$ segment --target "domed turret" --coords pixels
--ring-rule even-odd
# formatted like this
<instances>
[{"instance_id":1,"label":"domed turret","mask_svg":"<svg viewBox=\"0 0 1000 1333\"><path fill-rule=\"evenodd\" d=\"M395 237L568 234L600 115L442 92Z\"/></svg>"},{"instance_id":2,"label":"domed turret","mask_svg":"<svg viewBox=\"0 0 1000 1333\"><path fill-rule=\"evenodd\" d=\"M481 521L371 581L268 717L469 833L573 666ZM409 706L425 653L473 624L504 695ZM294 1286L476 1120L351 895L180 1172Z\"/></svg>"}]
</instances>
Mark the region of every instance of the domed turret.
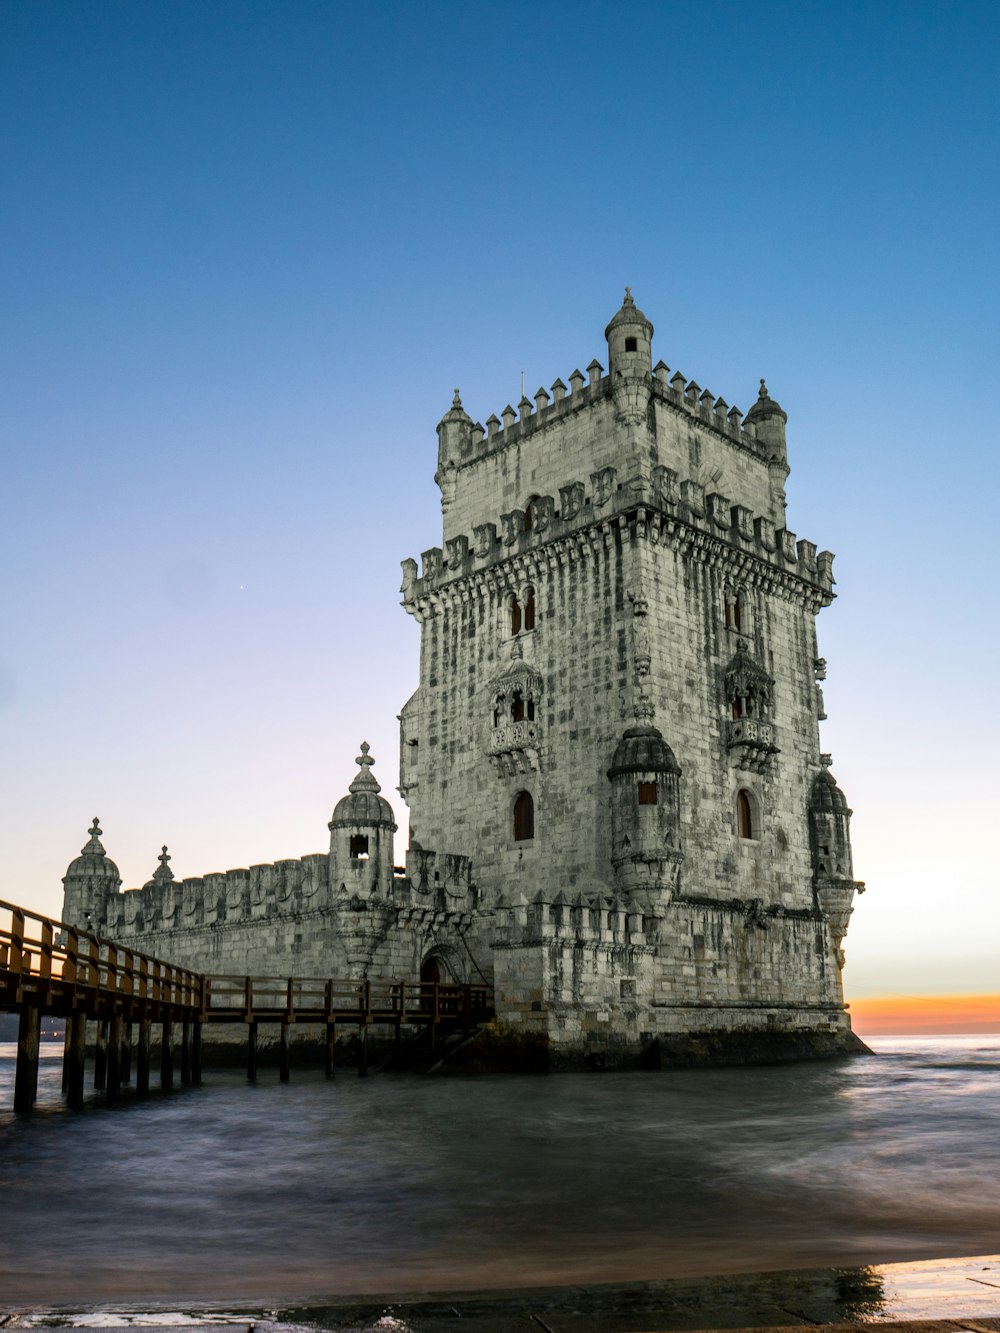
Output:
<instances>
[{"instance_id":1,"label":"domed turret","mask_svg":"<svg viewBox=\"0 0 1000 1333\"><path fill-rule=\"evenodd\" d=\"M605 329L609 352L609 370L617 417L628 425L639 425L645 420L651 391L651 340L654 326L634 303L630 288L626 287L625 302Z\"/></svg>"},{"instance_id":2,"label":"domed turret","mask_svg":"<svg viewBox=\"0 0 1000 1333\"><path fill-rule=\"evenodd\" d=\"M680 767L673 752L657 728L647 725L626 729L617 747L607 774L611 784L612 843L611 858L617 887L623 894L667 902L677 882L683 855L680 848Z\"/></svg>"},{"instance_id":3,"label":"domed turret","mask_svg":"<svg viewBox=\"0 0 1000 1333\"><path fill-rule=\"evenodd\" d=\"M437 427L438 443L438 460L435 480L441 489L443 502L450 502L455 469L471 447L473 422L462 406L459 390L455 388L452 407L445 413Z\"/></svg>"},{"instance_id":4,"label":"domed turret","mask_svg":"<svg viewBox=\"0 0 1000 1333\"><path fill-rule=\"evenodd\" d=\"M783 463L787 462L786 431L787 415L780 405L769 396L765 381L761 378L758 398L745 417L744 424L754 424L757 437L765 446L771 459Z\"/></svg>"},{"instance_id":5,"label":"domed turret","mask_svg":"<svg viewBox=\"0 0 1000 1333\"><path fill-rule=\"evenodd\" d=\"M80 855L71 862L63 879L64 891L63 919L70 924L97 932L106 922L109 899L118 891L122 881L117 866L107 855L99 839L102 831L96 816L89 831L90 836Z\"/></svg>"},{"instance_id":6,"label":"domed turret","mask_svg":"<svg viewBox=\"0 0 1000 1333\"><path fill-rule=\"evenodd\" d=\"M849 829L851 811L843 794L829 769L832 758L824 753L821 757L822 768L812 783L808 808L812 861L818 904L829 922L837 950L837 962L843 966L843 955L840 947L851 914L854 893L864 888L854 881Z\"/></svg>"},{"instance_id":7,"label":"domed turret","mask_svg":"<svg viewBox=\"0 0 1000 1333\"><path fill-rule=\"evenodd\" d=\"M350 785L348 793L337 803L328 826L331 832L330 855L330 882L335 894L342 889L350 896L365 899L377 896L387 897L391 894L394 862L393 835L396 830L393 811L388 801L379 794L381 789L371 770L374 761L370 756L368 742L362 742L360 756L355 760L361 769Z\"/></svg>"}]
</instances>

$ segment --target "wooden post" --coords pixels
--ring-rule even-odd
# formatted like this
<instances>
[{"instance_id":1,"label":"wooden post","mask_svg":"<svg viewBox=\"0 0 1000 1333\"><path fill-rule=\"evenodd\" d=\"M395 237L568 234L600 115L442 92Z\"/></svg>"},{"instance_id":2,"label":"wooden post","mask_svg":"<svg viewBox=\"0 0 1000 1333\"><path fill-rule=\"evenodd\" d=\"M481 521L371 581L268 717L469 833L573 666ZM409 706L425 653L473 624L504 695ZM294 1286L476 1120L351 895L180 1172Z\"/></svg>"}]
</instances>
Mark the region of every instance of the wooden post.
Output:
<instances>
[{"instance_id":1,"label":"wooden post","mask_svg":"<svg viewBox=\"0 0 1000 1333\"><path fill-rule=\"evenodd\" d=\"M190 1017L186 1016L182 1020L181 1033L180 1080L182 1085L190 1086L191 1081L190 1058L191 1028Z\"/></svg>"},{"instance_id":2,"label":"wooden post","mask_svg":"<svg viewBox=\"0 0 1000 1333\"><path fill-rule=\"evenodd\" d=\"M63 1097L67 1095L69 1084L69 1073L70 1069L72 1034L71 1019L68 1015L65 1022L64 1049L62 1068L62 1083L61 1090Z\"/></svg>"},{"instance_id":3,"label":"wooden post","mask_svg":"<svg viewBox=\"0 0 1000 1333\"><path fill-rule=\"evenodd\" d=\"M248 1081L255 1081L257 1076L257 1020L251 1020L248 1024L248 1041L247 1074Z\"/></svg>"},{"instance_id":4,"label":"wooden post","mask_svg":"<svg viewBox=\"0 0 1000 1333\"><path fill-rule=\"evenodd\" d=\"M84 1095L87 1017L84 1009L73 1009L73 1013L66 1019L68 1040L66 1054L65 1080L67 1104L73 1110L83 1109Z\"/></svg>"},{"instance_id":5,"label":"wooden post","mask_svg":"<svg viewBox=\"0 0 1000 1333\"><path fill-rule=\"evenodd\" d=\"M325 1072L327 1077L334 1077L335 1067L336 1020L327 1022L326 1029Z\"/></svg>"},{"instance_id":6,"label":"wooden post","mask_svg":"<svg viewBox=\"0 0 1000 1333\"><path fill-rule=\"evenodd\" d=\"M129 1084L132 1080L132 1023L128 1021L123 1021L122 1028L121 1067L122 1083Z\"/></svg>"},{"instance_id":7,"label":"wooden post","mask_svg":"<svg viewBox=\"0 0 1000 1333\"><path fill-rule=\"evenodd\" d=\"M193 1086L200 1086L202 1082L202 1022L200 1018L193 1019L191 1049L191 1081Z\"/></svg>"},{"instance_id":8,"label":"wooden post","mask_svg":"<svg viewBox=\"0 0 1000 1333\"><path fill-rule=\"evenodd\" d=\"M357 1064L359 1077L366 1077L368 1073L368 1061L367 1038L368 1026L366 1021L362 1021L359 1025L358 1038L358 1049Z\"/></svg>"},{"instance_id":9,"label":"wooden post","mask_svg":"<svg viewBox=\"0 0 1000 1333\"><path fill-rule=\"evenodd\" d=\"M288 1082L290 1078L290 1026L286 1015L281 1021L280 1030L280 1053L279 1076L281 1082Z\"/></svg>"},{"instance_id":10,"label":"wooden post","mask_svg":"<svg viewBox=\"0 0 1000 1333\"><path fill-rule=\"evenodd\" d=\"M160 1081L161 1089L168 1090L172 1088L174 1068L173 1061L173 1024L171 1018L167 1017L162 1021L160 1072Z\"/></svg>"},{"instance_id":11,"label":"wooden post","mask_svg":"<svg viewBox=\"0 0 1000 1333\"><path fill-rule=\"evenodd\" d=\"M147 1094L149 1090L150 1068L150 1045L151 1023L149 1016L144 1012L139 1022L137 1049L137 1063L136 1090L138 1094L143 1095Z\"/></svg>"},{"instance_id":12,"label":"wooden post","mask_svg":"<svg viewBox=\"0 0 1000 1333\"><path fill-rule=\"evenodd\" d=\"M96 1034L94 1080L94 1088L98 1090L104 1090L106 1085L108 1054L108 1025L106 1019L98 1019Z\"/></svg>"},{"instance_id":13,"label":"wooden post","mask_svg":"<svg viewBox=\"0 0 1000 1333\"><path fill-rule=\"evenodd\" d=\"M105 1086L107 1100L111 1102L116 1100L120 1094L121 1082L122 1022L121 1015L116 1013L112 1017L108 1026L107 1047L107 1062Z\"/></svg>"},{"instance_id":14,"label":"wooden post","mask_svg":"<svg viewBox=\"0 0 1000 1333\"><path fill-rule=\"evenodd\" d=\"M37 1085L41 1020L41 1010L39 1005L23 1001L19 1017L13 1110L17 1112L25 1112L32 1109L37 1093Z\"/></svg>"}]
</instances>

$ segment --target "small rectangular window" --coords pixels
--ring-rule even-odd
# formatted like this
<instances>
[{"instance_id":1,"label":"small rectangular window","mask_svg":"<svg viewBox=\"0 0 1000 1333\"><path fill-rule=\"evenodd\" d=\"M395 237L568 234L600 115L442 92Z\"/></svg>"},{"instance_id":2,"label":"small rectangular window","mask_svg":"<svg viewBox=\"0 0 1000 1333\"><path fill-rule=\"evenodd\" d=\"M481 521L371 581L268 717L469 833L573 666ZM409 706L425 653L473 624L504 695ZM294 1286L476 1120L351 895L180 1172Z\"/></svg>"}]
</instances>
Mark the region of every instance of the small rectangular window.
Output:
<instances>
[{"instance_id":1,"label":"small rectangular window","mask_svg":"<svg viewBox=\"0 0 1000 1333\"><path fill-rule=\"evenodd\" d=\"M369 853L369 838L365 835L352 835L350 841L350 856L353 858L367 858Z\"/></svg>"},{"instance_id":2,"label":"small rectangular window","mask_svg":"<svg viewBox=\"0 0 1000 1333\"><path fill-rule=\"evenodd\" d=\"M639 805L657 805L657 786L656 782L640 782L638 785L638 801Z\"/></svg>"}]
</instances>

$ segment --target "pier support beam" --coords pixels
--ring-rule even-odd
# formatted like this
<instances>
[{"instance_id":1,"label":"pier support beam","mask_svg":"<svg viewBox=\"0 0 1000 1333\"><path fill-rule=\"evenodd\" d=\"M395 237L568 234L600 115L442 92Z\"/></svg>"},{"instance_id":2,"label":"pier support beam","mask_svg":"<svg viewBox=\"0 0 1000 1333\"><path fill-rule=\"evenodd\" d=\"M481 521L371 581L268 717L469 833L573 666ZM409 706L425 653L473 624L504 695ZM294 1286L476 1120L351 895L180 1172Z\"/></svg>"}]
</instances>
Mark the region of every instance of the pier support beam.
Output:
<instances>
[{"instance_id":1,"label":"pier support beam","mask_svg":"<svg viewBox=\"0 0 1000 1333\"><path fill-rule=\"evenodd\" d=\"M139 1022L137 1048L136 1090L138 1095L145 1095L149 1092L150 1070L150 1043L151 1023L149 1017L143 1016Z\"/></svg>"},{"instance_id":2,"label":"pier support beam","mask_svg":"<svg viewBox=\"0 0 1000 1333\"><path fill-rule=\"evenodd\" d=\"M191 1026L189 1017L185 1017L182 1021L181 1030L180 1073L180 1080L182 1085L189 1086L191 1082Z\"/></svg>"},{"instance_id":3,"label":"pier support beam","mask_svg":"<svg viewBox=\"0 0 1000 1333\"><path fill-rule=\"evenodd\" d=\"M202 1082L202 1025L201 1018L196 1018L192 1024L191 1053L191 1083L195 1086L200 1086Z\"/></svg>"},{"instance_id":4,"label":"pier support beam","mask_svg":"<svg viewBox=\"0 0 1000 1333\"><path fill-rule=\"evenodd\" d=\"M132 1082L132 1021L123 1021L122 1028L121 1057L121 1077L123 1083L128 1084Z\"/></svg>"},{"instance_id":5,"label":"pier support beam","mask_svg":"<svg viewBox=\"0 0 1000 1333\"><path fill-rule=\"evenodd\" d=\"M326 1023L325 1069L326 1077L333 1077L335 1066L336 1022L332 1021Z\"/></svg>"},{"instance_id":6,"label":"pier support beam","mask_svg":"<svg viewBox=\"0 0 1000 1333\"><path fill-rule=\"evenodd\" d=\"M122 1017L117 1014L111 1018L107 1032L107 1055L105 1088L107 1100L111 1102L116 1100L120 1094L121 1080L122 1026Z\"/></svg>"},{"instance_id":7,"label":"pier support beam","mask_svg":"<svg viewBox=\"0 0 1000 1333\"><path fill-rule=\"evenodd\" d=\"M257 1021L249 1021L248 1026L247 1081L256 1081L257 1073Z\"/></svg>"},{"instance_id":8,"label":"pier support beam","mask_svg":"<svg viewBox=\"0 0 1000 1333\"><path fill-rule=\"evenodd\" d=\"M13 1109L18 1112L31 1110L37 1094L37 1084L41 1021L41 1011L39 1005L24 1002L20 1011L19 1020Z\"/></svg>"},{"instance_id":9,"label":"pier support beam","mask_svg":"<svg viewBox=\"0 0 1000 1333\"><path fill-rule=\"evenodd\" d=\"M282 1019L280 1027L280 1048L279 1077L281 1082L288 1082L290 1078L290 1026L287 1019Z\"/></svg>"},{"instance_id":10,"label":"pier support beam","mask_svg":"<svg viewBox=\"0 0 1000 1333\"><path fill-rule=\"evenodd\" d=\"M76 1009L66 1020L67 1039L64 1060L64 1084L67 1103L70 1109L81 1110L84 1104L87 1020L86 1011Z\"/></svg>"},{"instance_id":11,"label":"pier support beam","mask_svg":"<svg viewBox=\"0 0 1000 1333\"><path fill-rule=\"evenodd\" d=\"M365 1023L359 1024L358 1039L358 1050L357 1059L358 1075L361 1077L366 1077L368 1073L368 1025Z\"/></svg>"},{"instance_id":12,"label":"pier support beam","mask_svg":"<svg viewBox=\"0 0 1000 1333\"><path fill-rule=\"evenodd\" d=\"M173 1087L174 1064L173 1059L173 1024L171 1018L165 1018L162 1023L160 1063L160 1079L161 1089L168 1090Z\"/></svg>"},{"instance_id":13,"label":"pier support beam","mask_svg":"<svg viewBox=\"0 0 1000 1333\"><path fill-rule=\"evenodd\" d=\"M106 1086L108 1047L108 1025L106 1020L100 1018L97 1022L95 1050L94 1079L93 1087L97 1090L104 1090Z\"/></svg>"}]
</instances>

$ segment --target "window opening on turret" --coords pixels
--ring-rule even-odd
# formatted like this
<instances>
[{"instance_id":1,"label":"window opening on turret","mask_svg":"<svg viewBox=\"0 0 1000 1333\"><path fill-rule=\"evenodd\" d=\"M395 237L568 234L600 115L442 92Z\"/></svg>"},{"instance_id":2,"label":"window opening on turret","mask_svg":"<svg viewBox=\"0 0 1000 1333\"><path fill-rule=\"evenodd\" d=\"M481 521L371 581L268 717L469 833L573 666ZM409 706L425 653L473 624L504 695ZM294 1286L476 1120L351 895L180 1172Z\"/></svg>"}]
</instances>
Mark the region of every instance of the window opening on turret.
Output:
<instances>
[{"instance_id":1,"label":"window opening on turret","mask_svg":"<svg viewBox=\"0 0 1000 1333\"><path fill-rule=\"evenodd\" d=\"M654 781L650 782L638 782L638 805L651 805L655 806L657 803L657 783Z\"/></svg>"},{"instance_id":2,"label":"window opening on turret","mask_svg":"<svg viewBox=\"0 0 1000 1333\"><path fill-rule=\"evenodd\" d=\"M627 337L625 340L625 352L637 352L637 337Z\"/></svg>"},{"instance_id":3,"label":"window opening on turret","mask_svg":"<svg viewBox=\"0 0 1000 1333\"><path fill-rule=\"evenodd\" d=\"M351 858L360 859L367 859L369 854L369 840L367 835L356 834L351 836L349 850Z\"/></svg>"},{"instance_id":4,"label":"window opening on turret","mask_svg":"<svg viewBox=\"0 0 1000 1333\"><path fill-rule=\"evenodd\" d=\"M517 597L515 596L511 598L510 604L511 634L516 635L520 632L522 624L522 615L520 606Z\"/></svg>"},{"instance_id":5,"label":"window opening on turret","mask_svg":"<svg viewBox=\"0 0 1000 1333\"><path fill-rule=\"evenodd\" d=\"M530 793L522 790L515 798L513 810L514 824L514 840L518 842L532 840L534 836L534 812L533 799Z\"/></svg>"},{"instance_id":6,"label":"window opening on turret","mask_svg":"<svg viewBox=\"0 0 1000 1333\"><path fill-rule=\"evenodd\" d=\"M523 627L525 631L533 630L535 625L535 593L533 588L528 588L526 592L526 599L523 618Z\"/></svg>"},{"instance_id":7,"label":"window opening on turret","mask_svg":"<svg viewBox=\"0 0 1000 1333\"><path fill-rule=\"evenodd\" d=\"M735 696L732 701L732 716L734 720L740 719L744 714L743 699L739 696Z\"/></svg>"},{"instance_id":8,"label":"window opening on turret","mask_svg":"<svg viewBox=\"0 0 1000 1333\"><path fill-rule=\"evenodd\" d=\"M750 796L747 791L741 789L737 794L737 818L738 834L741 839L753 840L756 836L756 832L754 826L753 807Z\"/></svg>"},{"instance_id":9,"label":"window opening on turret","mask_svg":"<svg viewBox=\"0 0 1000 1333\"><path fill-rule=\"evenodd\" d=\"M529 697L527 704L527 721L535 721L535 705L534 700Z\"/></svg>"},{"instance_id":10,"label":"window opening on turret","mask_svg":"<svg viewBox=\"0 0 1000 1333\"><path fill-rule=\"evenodd\" d=\"M524 720L525 714L525 704L522 692L517 690L513 693L511 708L511 715L512 721L516 722Z\"/></svg>"}]
</instances>

